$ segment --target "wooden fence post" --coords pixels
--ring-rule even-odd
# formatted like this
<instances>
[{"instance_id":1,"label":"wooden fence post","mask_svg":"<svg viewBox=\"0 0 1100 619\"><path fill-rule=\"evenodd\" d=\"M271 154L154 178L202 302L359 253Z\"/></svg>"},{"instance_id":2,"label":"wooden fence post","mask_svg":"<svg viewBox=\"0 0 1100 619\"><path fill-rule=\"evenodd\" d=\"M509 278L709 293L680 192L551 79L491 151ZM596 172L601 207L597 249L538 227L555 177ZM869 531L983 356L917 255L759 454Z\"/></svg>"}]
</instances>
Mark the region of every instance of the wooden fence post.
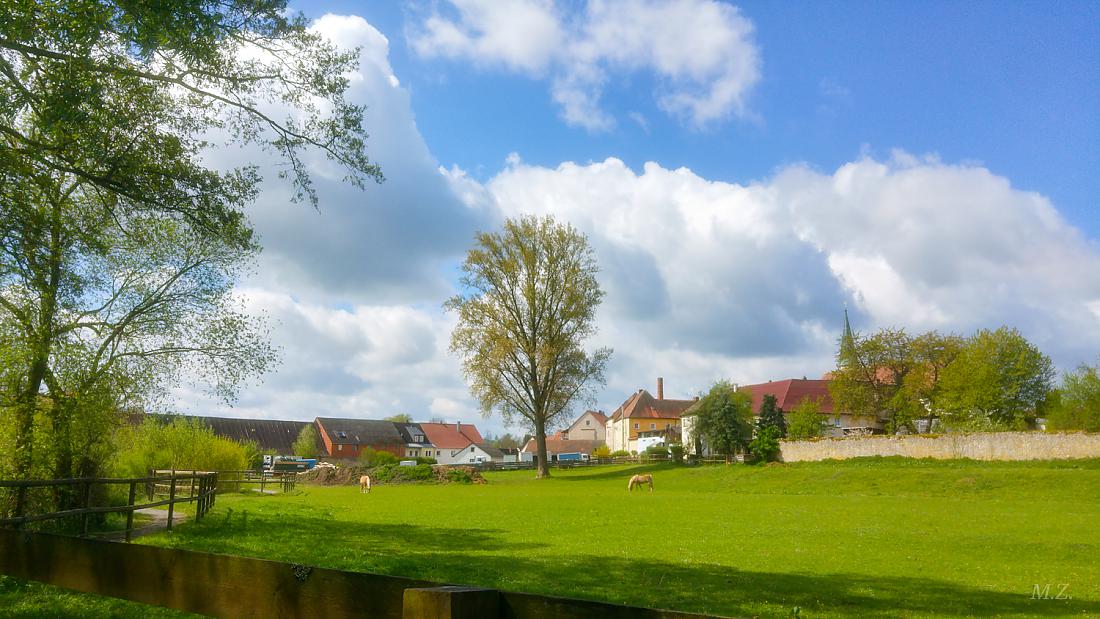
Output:
<instances>
[{"instance_id":1,"label":"wooden fence post","mask_svg":"<svg viewBox=\"0 0 1100 619\"><path fill-rule=\"evenodd\" d=\"M166 528L168 531L172 531L173 516L175 500L176 484L176 479L175 470L173 469L171 473L170 484L170 488L168 508L168 516Z\"/></svg>"},{"instance_id":2,"label":"wooden fence post","mask_svg":"<svg viewBox=\"0 0 1100 619\"><path fill-rule=\"evenodd\" d=\"M82 509L87 510L90 506L91 485L92 485L90 480L85 480L83 488ZM89 514L85 511L82 515L81 528L81 536L88 536L88 518Z\"/></svg>"},{"instance_id":3,"label":"wooden fence post","mask_svg":"<svg viewBox=\"0 0 1100 619\"><path fill-rule=\"evenodd\" d=\"M136 496L136 482L131 481L129 485L129 489L128 504L130 508L127 514L127 519L125 537L125 542L130 542L132 537L134 513L134 508Z\"/></svg>"},{"instance_id":4,"label":"wooden fence post","mask_svg":"<svg viewBox=\"0 0 1100 619\"><path fill-rule=\"evenodd\" d=\"M458 586L440 586L442 587L404 589L403 598L403 610L402 619L494 619L500 616L500 594L497 590Z\"/></svg>"}]
</instances>

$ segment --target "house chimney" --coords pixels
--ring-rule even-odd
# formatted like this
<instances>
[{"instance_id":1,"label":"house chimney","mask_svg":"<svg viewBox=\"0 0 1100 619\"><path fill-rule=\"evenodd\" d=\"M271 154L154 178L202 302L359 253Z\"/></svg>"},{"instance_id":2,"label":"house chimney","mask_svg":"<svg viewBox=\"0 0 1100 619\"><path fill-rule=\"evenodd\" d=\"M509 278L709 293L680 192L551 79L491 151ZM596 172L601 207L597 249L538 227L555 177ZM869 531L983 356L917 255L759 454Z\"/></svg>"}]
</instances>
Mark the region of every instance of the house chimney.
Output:
<instances>
[{"instance_id":1,"label":"house chimney","mask_svg":"<svg viewBox=\"0 0 1100 619\"><path fill-rule=\"evenodd\" d=\"M657 381L657 400L663 400L663 378L658 376Z\"/></svg>"}]
</instances>

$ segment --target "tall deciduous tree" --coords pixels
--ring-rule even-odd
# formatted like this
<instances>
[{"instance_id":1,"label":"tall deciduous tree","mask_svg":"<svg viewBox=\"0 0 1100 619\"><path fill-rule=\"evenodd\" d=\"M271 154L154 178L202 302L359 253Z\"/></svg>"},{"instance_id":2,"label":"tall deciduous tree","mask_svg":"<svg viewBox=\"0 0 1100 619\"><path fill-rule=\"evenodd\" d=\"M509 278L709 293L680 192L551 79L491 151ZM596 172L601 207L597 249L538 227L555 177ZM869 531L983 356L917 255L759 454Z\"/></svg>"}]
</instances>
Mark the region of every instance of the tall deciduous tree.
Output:
<instances>
[{"instance_id":1,"label":"tall deciduous tree","mask_svg":"<svg viewBox=\"0 0 1100 619\"><path fill-rule=\"evenodd\" d=\"M297 456L307 458L315 458L318 454L318 443L319 437L314 425L311 423L302 428L292 446L293 453Z\"/></svg>"},{"instance_id":2,"label":"tall deciduous tree","mask_svg":"<svg viewBox=\"0 0 1100 619\"><path fill-rule=\"evenodd\" d=\"M693 442L703 442L712 452L725 455L728 463L732 456L747 447L753 436L753 417L751 397L748 393L739 391L728 381L721 381L714 384L710 389L693 408L696 413L692 426Z\"/></svg>"},{"instance_id":3,"label":"tall deciduous tree","mask_svg":"<svg viewBox=\"0 0 1100 619\"><path fill-rule=\"evenodd\" d=\"M789 414L788 439L807 439L822 436L825 426L820 409L820 401L809 398L803 398Z\"/></svg>"},{"instance_id":4,"label":"tall deciduous tree","mask_svg":"<svg viewBox=\"0 0 1100 619\"><path fill-rule=\"evenodd\" d=\"M526 217L507 220L501 233L481 233L462 266L462 293L450 299L445 306L457 315L458 322L451 336L451 351L462 357L463 371L485 415L497 412L508 422L521 417L534 430L538 457L538 477L549 477L546 449L546 432L566 417L576 403L591 399L593 386L602 383L610 349L602 348L590 353L583 348L586 340L596 333L595 312L604 295L596 279L598 268L586 237L571 226L559 224L551 218Z\"/></svg>"},{"instance_id":5,"label":"tall deciduous tree","mask_svg":"<svg viewBox=\"0 0 1100 619\"><path fill-rule=\"evenodd\" d=\"M863 416L884 421L890 432L909 424L911 411L904 401L897 397L913 364L910 346L911 338L901 329L884 329L868 336L847 332L843 335L837 358L837 368L833 373L833 379L828 387L836 408L858 416Z\"/></svg>"},{"instance_id":6,"label":"tall deciduous tree","mask_svg":"<svg viewBox=\"0 0 1100 619\"><path fill-rule=\"evenodd\" d=\"M4 408L14 416L14 474L25 477L32 461L32 426L43 394L49 394L54 424L62 429L93 400L108 403L143 390L150 380L181 371L185 359L216 374L217 389L226 394L241 375L263 369L269 353L245 318L230 306L229 285L256 247L242 208L255 196L260 176L252 166L221 172L206 167L202 157L211 135L221 131L237 144L252 143L282 155L297 198L315 199L303 155L318 151L343 166L352 184L381 179L381 171L366 158L362 108L343 99L358 53L339 50L305 27L303 18L288 17L285 0L229 0L217 3L150 3L92 0L61 3L16 0L0 4L0 244L0 328L16 368L4 373ZM56 470L68 468L61 453Z\"/></svg>"},{"instance_id":7,"label":"tall deciduous tree","mask_svg":"<svg viewBox=\"0 0 1100 619\"><path fill-rule=\"evenodd\" d=\"M1051 360L1029 342L1015 329L1001 327L994 331L982 329L969 339L956 358L943 370L941 400L944 410L944 418L953 425L976 429L1022 429L1041 414L1046 398L1052 387L1055 371Z\"/></svg>"},{"instance_id":8,"label":"tall deciduous tree","mask_svg":"<svg viewBox=\"0 0 1100 619\"><path fill-rule=\"evenodd\" d=\"M925 431L932 431L934 420L940 415L943 408L943 387L941 379L946 369L956 358L964 347L966 340L958 335L945 335L932 331L913 338L909 344L911 363L897 396L898 406L906 410L905 419L925 419Z\"/></svg>"},{"instance_id":9,"label":"tall deciduous tree","mask_svg":"<svg viewBox=\"0 0 1100 619\"><path fill-rule=\"evenodd\" d=\"M1049 413L1048 428L1056 430L1082 430L1092 432L1100 432L1100 365L1094 367L1082 364L1075 370L1064 374L1061 388L1058 393L1057 403Z\"/></svg>"}]
</instances>

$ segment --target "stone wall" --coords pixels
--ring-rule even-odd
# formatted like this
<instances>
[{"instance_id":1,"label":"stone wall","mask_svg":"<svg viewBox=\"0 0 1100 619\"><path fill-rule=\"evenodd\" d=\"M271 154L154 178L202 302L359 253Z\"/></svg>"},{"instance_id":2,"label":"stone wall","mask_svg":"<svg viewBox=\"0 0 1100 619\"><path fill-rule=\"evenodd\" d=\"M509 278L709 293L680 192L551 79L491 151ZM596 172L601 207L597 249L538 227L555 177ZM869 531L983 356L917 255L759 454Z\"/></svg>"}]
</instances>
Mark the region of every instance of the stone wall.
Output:
<instances>
[{"instance_id":1,"label":"stone wall","mask_svg":"<svg viewBox=\"0 0 1100 619\"><path fill-rule=\"evenodd\" d=\"M806 441L781 441L782 459L786 462L811 461L872 456L899 456L917 458L950 459L965 458L980 460L1022 460L1100 458L1100 433L999 432L993 433L826 438Z\"/></svg>"}]
</instances>

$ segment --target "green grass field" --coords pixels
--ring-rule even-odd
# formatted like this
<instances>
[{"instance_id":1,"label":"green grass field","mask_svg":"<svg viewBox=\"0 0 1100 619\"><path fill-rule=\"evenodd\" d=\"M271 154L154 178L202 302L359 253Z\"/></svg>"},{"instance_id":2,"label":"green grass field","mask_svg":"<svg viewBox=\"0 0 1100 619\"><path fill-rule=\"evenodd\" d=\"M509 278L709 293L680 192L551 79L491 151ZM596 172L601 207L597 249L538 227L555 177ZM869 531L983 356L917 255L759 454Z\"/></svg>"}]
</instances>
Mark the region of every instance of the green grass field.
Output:
<instances>
[{"instance_id":1,"label":"green grass field","mask_svg":"<svg viewBox=\"0 0 1100 619\"><path fill-rule=\"evenodd\" d=\"M357 487L299 486L299 492L284 496L222 495L209 519L179 527L176 532L142 538L141 543L243 555L459 583L736 616L786 617L798 606L802 617L1100 616L1100 462L988 463L872 459L837 463L693 468L621 466L559 472L550 480L534 480L531 472L492 473L484 486L377 486L370 495L360 495ZM625 481L635 472L653 472L657 491L627 494ZM1048 584L1051 597L1063 590L1070 599L1033 599L1034 587Z\"/></svg>"}]
</instances>

